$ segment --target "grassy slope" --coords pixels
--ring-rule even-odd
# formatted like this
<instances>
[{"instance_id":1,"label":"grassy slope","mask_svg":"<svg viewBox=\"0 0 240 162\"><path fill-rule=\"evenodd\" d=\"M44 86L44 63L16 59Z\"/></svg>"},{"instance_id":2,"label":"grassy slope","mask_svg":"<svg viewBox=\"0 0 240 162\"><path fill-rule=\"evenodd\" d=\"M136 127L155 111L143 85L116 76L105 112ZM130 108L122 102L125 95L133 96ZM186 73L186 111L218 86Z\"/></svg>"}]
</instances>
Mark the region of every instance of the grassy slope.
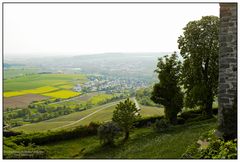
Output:
<instances>
[{"instance_id":1,"label":"grassy slope","mask_svg":"<svg viewBox=\"0 0 240 162\"><path fill-rule=\"evenodd\" d=\"M156 158L160 159L171 158L171 159L180 158L182 154L186 151L187 147L197 140L201 134L207 131L216 127L216 119L210 119L204 121L189 123L172 127L171 130L161 134L156 133L150 128L142 128L133 130L130 135L130 139L125 144L121 144L121 138L116 142L118 147L106 147L104 148L100 146L97 136L90 137L79 139L74 139L51 144L43 146L41 147L47 148L49 158L98 158L102 159L109 158L135 158L139 159L144 158Z\"/></svg>"},{"instance_id":2,"label":"grassy slope","mask_svg":"<svg viewBox=\"0 0 240 162\"><path fill-rule=\"evenodd\" d=\"M140 114L143 114L145 118L146 117L150 116L148 117L153 116L160 116L164 115L164 109L162 108L149 106L139 105L141 109Z\"/></svg>"},{"instance_id":3,"label":"grassy slope","mask_svg":"<svg viewBox=\"0 0 240 162\"><path fill-rule=\"evenodd\" d=\"M73 114L66 115L56 118L45 121L18 127L12 129L15 131L34 132L45 131L50 129L54 129L61 126L69 124L82 118L96 111L97 111L96 113L76 123L76 124L65 127L63 127L64 129L69 128L71 128L80 125L86 125L90 123L91 121L96 122L105 122L111 120L112 116L112 113L115 108L116 105L119 101L115 102L114 102L100 106L89 109L84 111L72 113ZM151 107L141 106L141 110L140 113L143 117L150 116L162 115L164 114L163 109L154 107ZM100 111L99 112L98 110L102 108L105 107L107 108Z\"/></svg>"}]
</instances>

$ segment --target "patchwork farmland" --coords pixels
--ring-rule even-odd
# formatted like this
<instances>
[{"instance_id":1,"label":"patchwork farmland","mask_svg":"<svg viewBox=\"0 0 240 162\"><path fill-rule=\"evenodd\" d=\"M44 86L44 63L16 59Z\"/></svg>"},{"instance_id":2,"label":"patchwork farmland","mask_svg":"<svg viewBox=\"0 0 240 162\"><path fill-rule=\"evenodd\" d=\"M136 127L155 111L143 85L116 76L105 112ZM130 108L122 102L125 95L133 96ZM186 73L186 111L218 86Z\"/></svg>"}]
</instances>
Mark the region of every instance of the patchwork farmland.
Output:
<instances>
[{"instance_id":1,"label":"patchwork farmland","mask_svg":"<svg viewBox=\"0 0 240 162\"><path fill-rule=\"evenodd\" d=\"M41 100L49 98L57 98L64 99L74 97L80 95L80 94L81 93L72 91L73 86L76 84L82 84L87 81L87 79L85 75L79 74L34 74L30 75L27 75L8 79L4 80L4 94L3 92L4 100L4 108L11 107L22 107L26 106L32 102Z\"/></svg>"},{"instance_id":2,"label":"patchwork farmland","mask_svg":"<svg viewBox=\"0 0 240 162\"><path fill-rule=\"evenodd\" d=\"M89 80L87 78L84 74L30 74L32 75L27 75L10 78L4 80L4 111L5 123L11 127L7 129L15 131L21 131L26 133L48 131L48 130L55 131L53 130L69 129L81 125L87 125L91 122L104 122L111 121L112 114L116 106L120 101L129 97L129 93L107 93L103 91L91 92L83 93L82 91L78 92L74 91L73 87L77 85L82 85ZM157 107L140 105L141 111L140 113L142 117L155 116L163 115L163 109ZM131 100L138 105L136 99Z\"/></svg>"},{"instance_id":3,"label":"patchwork farmland","mask_svg":"<svg viewBox=\"0 0 240 162\"><path fill-rule=\"evenodd\" d=\"M111 121L112 115L113 112L116 106L119 101L115 102L113 102L100 106L95 107L90 109L79 112L72 113L68 115L60 116L60 117L41 122L30 124L29 124L14 128L11 130L17 131L21 131L29 133L35 132L39 132L43 131L65 129L73 128L80 125L87 125L91 122L104 122ZM157 116L161 116L165 113L164 112L163 108L155 107L151 107L140 105L141 110L140 111L140 115L143 117Z\"/></svg>"}]
</instances>

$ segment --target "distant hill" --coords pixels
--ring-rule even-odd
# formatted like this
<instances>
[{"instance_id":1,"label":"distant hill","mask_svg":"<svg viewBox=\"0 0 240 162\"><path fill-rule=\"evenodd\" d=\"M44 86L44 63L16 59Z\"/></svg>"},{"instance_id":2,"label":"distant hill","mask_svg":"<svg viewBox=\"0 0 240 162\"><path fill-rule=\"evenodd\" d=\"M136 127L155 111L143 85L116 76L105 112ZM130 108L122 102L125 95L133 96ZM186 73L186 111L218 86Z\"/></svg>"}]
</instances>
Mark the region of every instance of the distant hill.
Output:
<instances>
[{"instance_id":1,"label":"distant hill","mask_svg":"<svg viewBox=\"0 0 240 162\"><path fill-rule=\"evenodd\" d=\"M4 63L3 65L4 69L9 68L15 66L25 66L22 64L14 64Z\"/></svg>"},{"instance_id":2,"label":"distant hill","mask_svg":"<svg viewBox=\"0 0 240 162\"><path fill-rule=\"evenodd\" d=\"M96 74L109 75L119 77L145 79L151 79L156 78L156 74L154 72L157 64L158 58L171 53L172 52L158 52L154 53L148 52L150 53L144 52L146 53L106 53L86 55L66 56L53 57L31 58L26 58L25 61L19 62L29 66L36 66L42 68L46 71L56 71L60 70L69 72L73 69L81 69L81 72L91 74Z\"/></svg>"}]
</instances>

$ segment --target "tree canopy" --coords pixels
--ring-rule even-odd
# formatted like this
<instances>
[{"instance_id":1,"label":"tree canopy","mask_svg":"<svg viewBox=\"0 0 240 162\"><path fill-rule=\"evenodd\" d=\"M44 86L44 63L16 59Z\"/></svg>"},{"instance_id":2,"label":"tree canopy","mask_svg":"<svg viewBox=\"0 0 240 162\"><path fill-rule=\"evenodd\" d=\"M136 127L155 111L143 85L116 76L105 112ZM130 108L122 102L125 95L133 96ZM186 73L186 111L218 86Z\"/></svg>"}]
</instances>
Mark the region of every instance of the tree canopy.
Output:
<instances>
[{"instance_id":1,"label":"tree canopy","mask_svg":"<svg viewBox=\"0 0 240 162\"><path fill-rule=\"evenodd\" d=\"M183 28L184 32L178 39L178 46L180 50L180 53L184 60L183 64L182 73L182 83L186 92L185 106L191 108L197 106L201 106L205 115L212 115L212 104L215 96L217 92L218 84L218 59L219 43L218 39L219 35L219 18L215 16L206 16L199 20L190 22Z\"/></svg>"},{"instance_id":2,"label":"tree canopy","mask_svg":"<svg viewBox=\"0 0 240 162\"><path fill-rule=\"evenodd\" d=\"M134 102L132 102L129 98L123 102L118 103L113 113L113 115L112 120L118 124L121 129L125 132L125 139L126 141L129 137L129 133L131 128L132 128L134 121L136 121L140 116L139 111L141 110L137 109L137 108Z\"/></svg>"},{"instance_id":3,"label":"tree canopy","mask_svg":"<svg viewBox=\"0 0 240 162\"><path fill-rule=\"evenodd\" d=\"M179 84L179 80L181 72L181 62L179 61L176 53L173 53L170 57L168 56L164 56L164 58L159 58L159 61L157 65L157 70L154 70L158 73L159 83L158 83L154 85L151 99L156 103L163 105L165 109L165 115L168 120L172 123L176 123L177 116L178 112L180 112L183 106L183 93L181 92L181 88Z\"/></svg>"}]
</instances>

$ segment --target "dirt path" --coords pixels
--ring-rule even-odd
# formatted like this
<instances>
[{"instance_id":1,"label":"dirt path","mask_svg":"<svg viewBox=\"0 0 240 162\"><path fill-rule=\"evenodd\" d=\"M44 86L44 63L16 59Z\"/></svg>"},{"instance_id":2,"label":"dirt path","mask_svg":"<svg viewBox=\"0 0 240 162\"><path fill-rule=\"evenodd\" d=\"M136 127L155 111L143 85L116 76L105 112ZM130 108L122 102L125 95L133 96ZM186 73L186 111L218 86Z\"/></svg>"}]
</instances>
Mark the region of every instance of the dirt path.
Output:
<instances>
[{"instance_id":1,"label":"dirt path","mask_svg":"<svg viewBox=\"0 0 240 162\"><path fill-rule=\"evenodd\" d=\"M135 97L133 99L137 109L141 109Z\"/></svg>"},{"instance_id":2,"label":"dirt path","mask_svg":"<svg viewBox=\"0 0 240 162\"><path fill-rule=\"evenodd\" d=\"M69 126L73 125L91 116L99 112L100 111L101 111L109 107L114 105L119 102L121 101L117 101L112 103L111 103L101 106L98 107L101 108L97 110L78 120L73 122L69 124L64 125L56 128L52 129L53 130ZM136 99L134 98L136 97L132 98L134 101L137 108L138 109L140 109L140 107Z\"/></svg>"},{"instance_id":3,"label":"dirt path","mask_svg":"<svg viewBox=\"0 0 240 162\"><path fill-rule=\"evenodd\" d=\"M57 104L70 101L77 99L82 97L82 95L74 97L72 97L72 98L59 101L50 103L47 105Z\"/></svg>"}]
</instances>

